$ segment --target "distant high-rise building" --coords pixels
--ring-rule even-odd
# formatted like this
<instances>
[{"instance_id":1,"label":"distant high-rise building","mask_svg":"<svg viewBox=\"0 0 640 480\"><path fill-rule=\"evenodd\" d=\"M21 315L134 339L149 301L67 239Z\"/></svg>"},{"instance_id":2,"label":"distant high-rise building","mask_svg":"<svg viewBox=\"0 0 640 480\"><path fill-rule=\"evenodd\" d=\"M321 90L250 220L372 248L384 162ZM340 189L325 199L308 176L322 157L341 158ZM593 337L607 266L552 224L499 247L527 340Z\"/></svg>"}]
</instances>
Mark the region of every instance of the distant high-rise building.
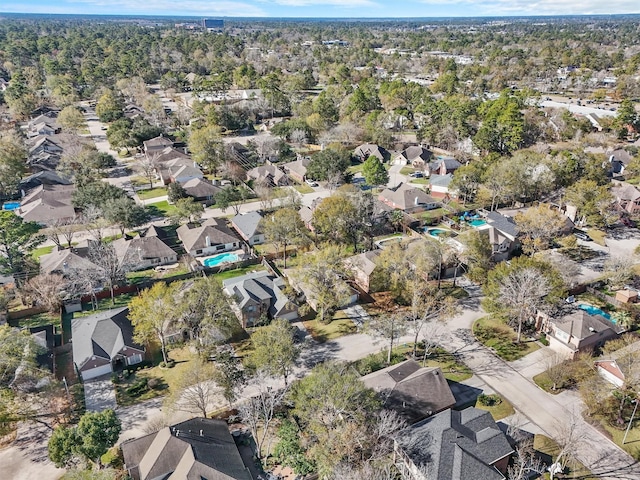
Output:
<instances>
[{"instance_id":1,"label":"distant high-rise building","mask_svg":"<svg viewBox=\"0 0 640 480\"><path fill-rule=\"evenodd\" d=\"M224 28L224 21L221 19L203 19L202 22L202 28L208 31L216 31L223 30Z\"/></svg>"}]
</instances>

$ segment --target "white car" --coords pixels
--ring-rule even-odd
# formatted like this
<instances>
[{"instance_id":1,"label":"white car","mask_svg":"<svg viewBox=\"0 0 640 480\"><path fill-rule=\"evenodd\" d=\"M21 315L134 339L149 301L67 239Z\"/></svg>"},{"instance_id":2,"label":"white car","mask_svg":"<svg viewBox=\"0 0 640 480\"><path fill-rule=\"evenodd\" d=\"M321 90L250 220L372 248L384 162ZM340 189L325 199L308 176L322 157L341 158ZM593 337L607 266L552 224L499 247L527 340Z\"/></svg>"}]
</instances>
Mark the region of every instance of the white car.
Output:
<instances>
[{"instance_id":1,"label":"white car","mask_svg":"<svg viewBox=\"0 0 640 480\"><path fill-rule=\"evenodd\" d=\"M309 186L313 187L317 187L319 185L315 181L310 179L306 179L305 181Z\"/></svg>"}]
</instances>

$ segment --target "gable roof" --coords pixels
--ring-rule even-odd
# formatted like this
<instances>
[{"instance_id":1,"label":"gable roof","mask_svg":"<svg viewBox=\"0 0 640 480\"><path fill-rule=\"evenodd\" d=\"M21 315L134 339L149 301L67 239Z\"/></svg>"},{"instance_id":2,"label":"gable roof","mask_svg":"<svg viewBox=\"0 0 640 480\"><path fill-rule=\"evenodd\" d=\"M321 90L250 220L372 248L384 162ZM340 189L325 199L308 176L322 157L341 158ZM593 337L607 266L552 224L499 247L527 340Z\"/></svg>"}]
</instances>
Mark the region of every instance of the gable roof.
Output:
<instances>
[{"instance_id":1,"label":"gable roof","mask_svg":"<svg viewBox=\"0 0 640 480\"><path fill-rule=\"evenodd\" d=\"M161 148L171 147L175 144L173 141L163 135L158 136L153 138L149 140L143 142L145 150L152 148L156 149Z\"/></svg>"},{"instance_id":2,"label":"gable roof","mask_svg":"<svg viewBox=\"0 0 640 480\"><path fill-rule=\"evenodd\" d=\"M434 198L424 192L423 190L405 183L402 183L394 189L387 188L381 192L380 197L381 201L388 200L399 208L404 210L413 207L425 204L435 203L437 201Z\"/></svg>"},{"instance_id":3,"label":"gable roof","mask_svg":"<svg viewBox=\"0 0 640 480\"><path fill-rule=\"evenodd\" d=\"M377 266L375 262L380 253L380 250L372 250L360 254L349 257L345 261L349 267L353 269L357 269L363 272L367 276L371 275Z\"/></svg>"},{"instance_id":4,"label":"gable roof","mask_svg":"<svg viewBox=\"0 0 640 480\"><path fill-rule=\"evenodd\" d=\"M422 367L413 360L407 360L397 365L394 365L362 377L364 384L378 393L382 397L385 407L397 412L410 423L413 423L455 405L456 401L447 382L440 368L428 368Z\"/></svg>"},{"instance_id":5,"label":"gable roof","mask_svg":"<svg viewBox=\"0 0 640 480\"><path fill-rule=\"evenodd\" d=\"M437 159L430 164L430 170L436 170L440 169L443 164L447 170L454 170L461 167L463 165L453 157L443 157Z\"/></svg>"},{"instance_id":6,"label":"gable roof","mask_svg":"<svg viewBox=\"0 0 640 480\"><path fill-rule=\"evenodd\" d=\"M252 212L242 213L235 216L230 220L233 226L245 239L249 239L260 233L260 223L263 217L256 211L250 211Z\"/></svg>"},{"instance_id":7,"label":"gable roof","mask_svg":"<svg viewBox=\"0 0 640 480\"><path fill-rule=\"evenodd\" d=\"M226 225L223 220L211 219L200 226L194 226L190 224L183 225L176 230L178 237L182 242L184 247L187 252L194 250L202 249L212 245L234 243L238 241L231 230ZM209 240L209 245L207 245L207 237Z\"/></svg>"},{"instance_id":8,"label":"gable roof","mask_svg":"<svg viewBox=\"0 0 640 480\"><path fill-rule=\"evenodd\" d=\"M620 148L611 152L609 157L610 161L614 160L614 159L619 161L623 163L624 165L628 165L631 161L633 157L630 153L625 150L621 148Z\"/></svg>"},{"instance_id":9,"label":"gable roof","mask_svg":"<svg viewBox=\"0 0 640 480\"><path fill-rule=\"evenodd\" d=\"M471 407L461 411L446 410L424 420L398 433L396 437L397 445L413 463L417 467L425 472L426 478L437 480L467 480L471 479L498 480L505 478L492 464L514 452L505 435L499 428L489 412Z\"/></svg>"},{"instance_id":10,"label":"gable roof","mask_svg":"<svg viewBox=\"0 0 640 480\"><path fill-rule=\"evenodd\" d=\"M417 145L406 147L406 149L400 154L410 162L412 162L418 159L428 162L433 155L433 154L430 150L423 146Z\"/></svg>"},{"instance_id":11,"label":"gable roof","mask_svg":"<svg viewBox=\"0 0 640 480\"><path fill-rule=\"evenodd\" d=\"M74 363L80 369L95 356L109 361L125 347L128 347L143 351L143 347L133 342L133 327L127 317L128 311L127 307L108 310L84 317L74 318L71 325L72 329L72 346Z\"/></svg>"},{"instance_id":12,"label":"gable roof","mask_svg":"<svg viewBox=\"0 0 640 480\"><path fill-rule=\"evenodd\" d=\"M388 151L379 145L367 143L359 146L354 150L354 156L358 157L362 160L364 160L370 156L373 156L377 158L382 162L384 162L388 159L390 155Z\"/></svg>"},{"instance_id":13,"label":"gable roof","mask_svg":"<svg viewBox=\"0 0 640 480\"><path fill-rule=\"evenodd\" d=\"M604 317L600 315L592 315L581 309L576 309L575 311L559 319L554 322L556 328L578 339L583 340L606 330L611 330L617 333L624 331L624 328L620 327Z\"/></svg>"},{"instance_id":14,"label":"gable roof","mask_svg":"<svg viewBox=\"0 0 640 480\"><path fill-rule=\"evenodd\" d=\"M67 273L71 274L78 271L99 271L102 269L88 259L81 256L76 253L75 249L64 249L62 250L54 249L50 254L42 255L39 259L41 273L59 273L63 275Z\"/></svg>"},{"instance_id":15,"label":"gable roof","mask_svg":"<svg viewBox=\"0 0 640 480\"><path fill-rule=\"evenodd\" d=\"M450 173L442 175L436 174L432 174L429 178L429 182L431 186L448 187L453 179L453 175Z\"/></svg>"},{"instance_id":16,"label":"gable roof","mask_svg":"<svg viewBox=\"0 0 640 480\"><path fill-rule=\"evenodd\" d=\"M52 146L54 146L62 150L62 147L51 139L50 137L42 135L38 135L36 142L33 145L29 150L30 154L34 152L40 147L46 144Z\"/></svg>"},{"instance_id":17,"label":"gable roof","mask_svg":"<svg viewBox=\"0 0 640 480\"><path fill-rule=\"evenodd\" d=\"M253 301L259 302L270 300L269 314L272 318L276 318L280 315L292 311L289 300L281 289L285 284L282 278L271 274L266 271L259 271L228 279L223 281L223 287L228 294L235 297L238 305L242 309L248 302Z\"/></svg>"},{"instance_id":18,"label":"gable roof","mask_svg":"<svg viewBox=\"0 0 640 480\"><path fill-rule=\"evenodd\" d=\"M635 186L625 182L623 182L618 185L613 187L611 190L612 195L619 200L631 201L635 201L640 198L640 192Z\"/></svg>"},{"instance_id":19,"label":"gable roof","mask_svg":"<svg viewBox=\"0 0 640 480\"><path fill-rule=\"evenodd\" d=\"M146 259L172 257L177 254L158 237L153 236L135 237L131 239L121 238L112 242L113 247L120 262L126 261L131 262L142 261Z\"/></svg>"},{"instance_id":20,"label":"gable roof","mask_svg":"<svg viewBox=\"0 0 640 480\"><path fill-rule=\"evenodd\" d=\"M134 480L147 480L159 478L167 479L208 480L252 480L252 476L243 462L225 421L201 418L194 418L139 438L123 442L121 446L126 466Z\"/></svg>"},{"instance_id":21,"label":"gable roof","mask_svg":"<svg viewBox=\"0 0 640 480\"><path fill-rule=\"evenodd\" d=\"M511 240L514 240L517 235L519 230L515 221L512 217L505 216L500 213L496 211L492 211L487 213L486 219L488 224L501 232L506 235L510 237Z\"/></svg>"},{"instance_id":22,"label":"gable roof","mask_svg":"<svg viewBox=\"0 0 640 480\"><path fill-rule=\"evenodd\" d=\"M223 189L220 187L212 184L205 180L201 178L193 178L181 184L188 195L196 198L211 197Z\"/></svg>"},{"instance_id":23,"label":"gable roof","mask_svg":"<svg viewBox=\"0 0 640 480\"><path fill-rule=\"evenodd\" d=\"M168 168L168 172L170 176L174 178L178 178L182 176L193 177L202 177L203 175L202 171L197 167L193 165L186 165L182 165L172 166Z\"/></svg>"},{"instance_id":24,"label":"gable roof","mask_svg":"<svg viewBox=\"0 0 640 480\"><path fill-rule=\"evenodd\" d=\"M76 188L74 185L52 185L42 184L31 191L28 195L24 197L19 208L16 213L22 217L25 221L33 221L41 223L50 223L54 220L72 218L75 216L75 210L72 203L72 195Z\"/></svg>"},{"instance_id":25,"label":"gable roof","mask_svg":"<svg viewBox=\"0 0 640 480\"><path fill-rule=\"evenodd\" d=\"M294 161L286 163L282 165L285 171L292 172L297 173L300 177L304 177L306 174L308 165L310 164L311 160L309 157L302 157Z\"/></svg>"},{"instance_id":26,"label":"gable roof","mask_svg":"<svg viewBox=\"0 0 640 480\"><path fill-rule=\"evenodd\" d=\"M247 171L247 177L258 180L267 180L274 184L278 184L282 178L286 178L286 174L284 172L274 165L265 165L258 167L254 168Z\"/></svg>"}]
</instances>

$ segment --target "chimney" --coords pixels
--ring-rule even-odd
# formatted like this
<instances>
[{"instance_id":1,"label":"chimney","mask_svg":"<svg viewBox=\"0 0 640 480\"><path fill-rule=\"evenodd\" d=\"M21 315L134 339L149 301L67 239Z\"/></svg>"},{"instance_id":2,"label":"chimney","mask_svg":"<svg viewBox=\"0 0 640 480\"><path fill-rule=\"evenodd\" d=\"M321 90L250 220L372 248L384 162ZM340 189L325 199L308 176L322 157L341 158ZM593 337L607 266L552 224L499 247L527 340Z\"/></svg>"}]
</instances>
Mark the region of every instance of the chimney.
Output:
<instances>
[{"instance_id":1,"label":"chimney","mask_svg":"<svg viewBox=\"0 0 640 480\"><path fill-rule=\"evenodd\" d=\"M209 247L211 246L211 241L209 236L207 235L205 239L206 246Z\"/></svg>"},{"instance_id":2,"label":"chimney","mask_svg":"<svg viewBox=\"0 0 640 480\"><path fill-rule=\"evenodd\" d=\"M419 198L416 196L414 199L414 205L418 206L419 204Z\"/></svg>"},{"instance_id":3,"label":"chimney","mask_svg":"<svg viewBox=\"0 0 640 480\"><path fill-rule=\"evenodd\" d=\"M200 429L200 434L201 438L203 435L203 431L204 430Z\"/></svg>"}]
</instances>

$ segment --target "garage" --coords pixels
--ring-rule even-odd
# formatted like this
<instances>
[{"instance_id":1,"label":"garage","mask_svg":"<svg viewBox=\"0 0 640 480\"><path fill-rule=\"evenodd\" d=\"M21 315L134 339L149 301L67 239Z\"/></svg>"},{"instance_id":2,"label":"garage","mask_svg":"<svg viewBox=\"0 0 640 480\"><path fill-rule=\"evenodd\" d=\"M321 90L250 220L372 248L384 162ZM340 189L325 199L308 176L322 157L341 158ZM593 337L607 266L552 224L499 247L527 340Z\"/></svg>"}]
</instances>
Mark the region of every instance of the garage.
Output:
<instances>
[{"instance_id":1,"label":"garage","mask_svg":"<svg viewBox=\"0 0 640 480\"><path fill-rule=\"evenodd\" d=\"M80 372L82 377L82 380L85 381L104 375L111 374L112 372L111 363L106 363L108 364L101 365L94 368L91 368Z\"/></svg>"}]
</instances>

